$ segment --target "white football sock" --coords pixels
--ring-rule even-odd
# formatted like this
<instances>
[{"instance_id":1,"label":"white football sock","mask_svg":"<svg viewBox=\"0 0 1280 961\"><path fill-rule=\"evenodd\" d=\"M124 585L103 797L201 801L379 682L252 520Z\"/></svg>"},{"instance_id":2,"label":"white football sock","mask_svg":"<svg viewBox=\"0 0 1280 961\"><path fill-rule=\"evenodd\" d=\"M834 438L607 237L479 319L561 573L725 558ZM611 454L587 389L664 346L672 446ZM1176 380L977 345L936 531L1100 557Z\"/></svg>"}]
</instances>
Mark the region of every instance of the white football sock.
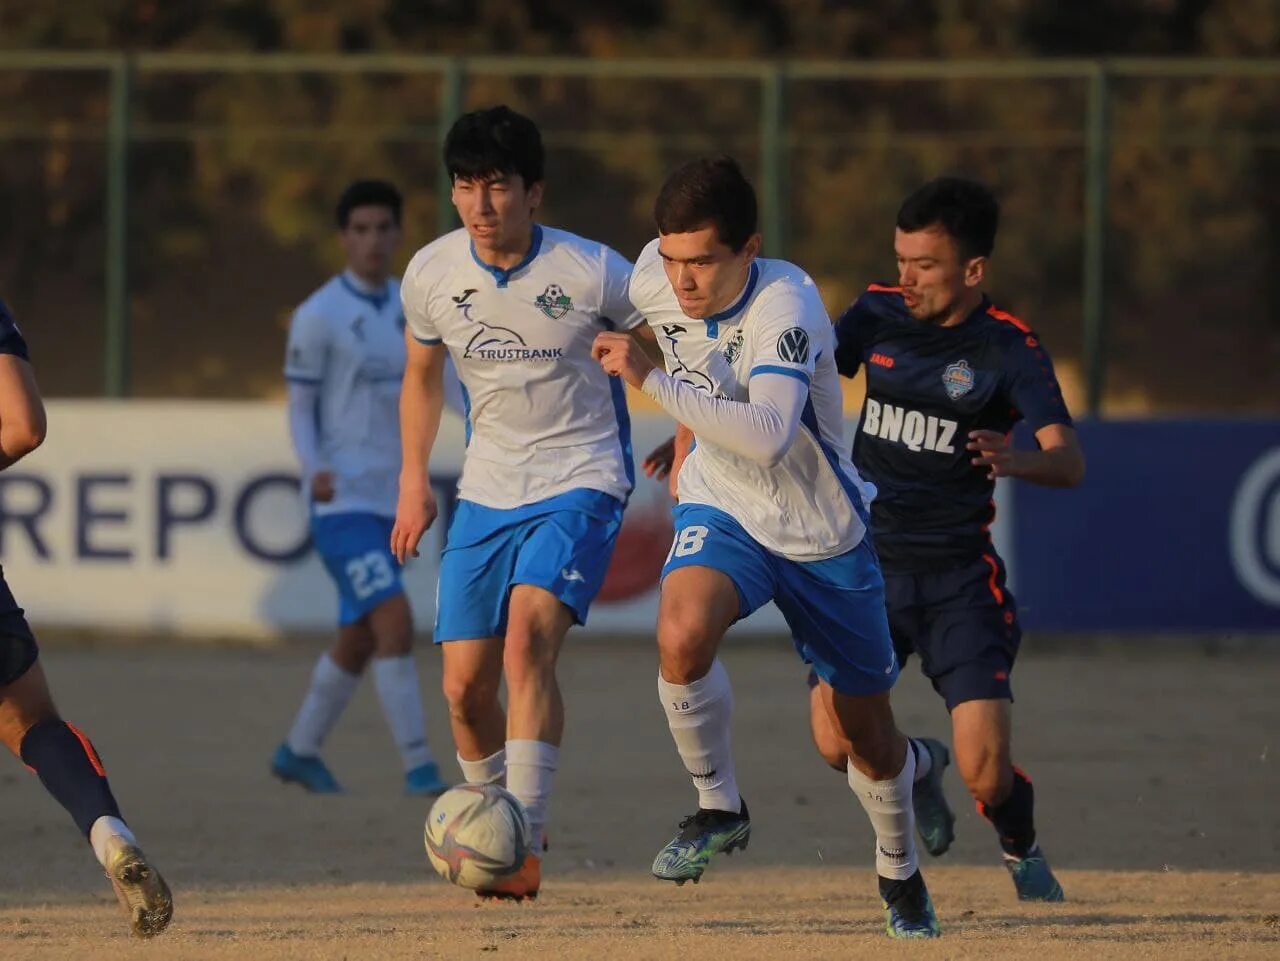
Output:
<instances>
[{"instance_id":1,"label":"white football sock","mask_svg":"<svg viewBox=\"0 0 1280 961\"><path fill-rule=\"evenodd\" d=\"M908 738L909 745L914 755L915 767L914 781L918 782L929 775L933 765L932 756L926 745L918 738Z\"/></svg>"},{"instance_id":2,"label":"white football sock","mask_svg":"<svg viewBox=\"0 0 1280 961\"><path fill-rule=\"evenodd\" d=\"M340 667L325 653L318 659L312 674L310 686L296 717L286 743L295 754L304 757L319 756L321 746L349 702L359 682L359 676L348 673Z\"/></svg>"},{"instance_id":3,"label":"white football sock","mask_svg":"<svg viewBox=\"0 0 1280 961\"><path fill-rule=\"evenodd\" d=\"M404 770L410 771L434 760L426 740L424 715L415 661L412 653L400 656L374 658L372 666L373 678L387 724L401 756Z\"/></svg>"},{"instance_id":4,"label":"white football sock","mask_svg":"<svg viewBox=\"0 0 1280 961\"><path fill-rule=\"evenodd\" d=\"M876 835L876 866L878 875L887 879L904 880L912 876L918 868L914 838L914 817L912 805L912 789L915 767L914 752L908 747L903 768L895 778L883 781L873 781L858 771L851 760L848 766L848 783L869 817Z\"/></svg>"},{"instance_id":5,"label":"white football sock","mask_svg":"<svg viewBox=\"0 0 1280 961\"><path fill-rule=\"evenodd\" d=\"M542 850L549 798L557 767L559 750L558 746L535 740L508 740L506 744L507 788L522 804L526 810L532 829L532 850L539 855Z\"/></svg>"},{"instance_id":6,"label":"white football sock","mask_svg":"<svg viewBox=\"0 0 1280 961\"><path fill-rule=\"evenodd\" d=\"M674 684L658 676L659 693L678 752L697 789L700 808L736 812L741 811L742 801L736 782L731 747L732 693L728 673L717 658L706 676L687 685Z\"/></svg>"},{"instance_id":7,"label":"white football sock","mask_svg":"<svg viewBox=\"0 0 1280 961\"><path fill-rule=\"evenodd\" d=\"M117 818L109 816L101 816L95 820L90 830L89 839L96 858L105 870L108 866L108 857L110 856L113 838L120 838L125 844L136 845L136 839L125 823Z\"/></svg>"},{"instance_id":8,"label":"white football sock","mask_svg":"<svg viewBox=\"0 0 1280 961\"><path fill-rule=\"evenodd\" d=\"M506 774L506 749L501 749L490 756L477 760L466 760L458 753L457 760L466 782L470 784L505 784Z\"/></svg>"}]
</instances>

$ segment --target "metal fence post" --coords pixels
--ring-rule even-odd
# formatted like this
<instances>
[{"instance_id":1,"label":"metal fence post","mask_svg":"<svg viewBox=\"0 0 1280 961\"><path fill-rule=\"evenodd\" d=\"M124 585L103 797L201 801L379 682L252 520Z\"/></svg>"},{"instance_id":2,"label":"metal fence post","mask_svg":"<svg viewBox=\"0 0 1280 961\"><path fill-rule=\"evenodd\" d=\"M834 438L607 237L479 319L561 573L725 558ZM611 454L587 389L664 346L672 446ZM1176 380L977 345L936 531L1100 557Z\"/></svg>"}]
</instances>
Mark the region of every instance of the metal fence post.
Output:
<instances>
[{"instance_id":1,"label":"metal fence post","mask_svg":"<svg viewBox=\"0 0 1280 961\"><path fill-rule=\"evenodd\" d=\"M1099 60L1089 82L1086 149L1083 287L1083 359L1086 382L1086 405L1088 415L1096 417L1102 413L1106 368L1105 347L1106 335L1106 240L1108 216L1110 76L1106 63Z\"/></svg>"},{"instance_id":2,"label":"metal fence post","mask_svg":"<svg viewBox=\"0 0 1280 961\"><path fill-rule=\"evenodd\" d=\"M108 397L124 397L130 393L130 339L128 269L128 202L130 107L133 66L128 55L121 55L110 69L110 109L107 139L107 190L105 224L105 342L104 390Z\"/></svg>"},{"instance_id":3,"label":"metal fence post","mask_svg":"<svg viewBox=\"0 0 1280 961\"><path fill-rule=\"evenodd\" d=\"M760 143L761 191L761 219L764 253L771 257L784 257L788 249L787 224L786 146L785 89L786 79L783 65L775 64L761 77L762 85Z\"/></svg>"},{"instance_id":4,"label":"metal fence post","mask_svg":"<svg viewBox=\"0 0 1280 961\"><path fill-rule=\"evenodd\" d=\"M437 129L437 157L438 169L436 195L436 226L437 236L450 232L458 226L455 212L450 200L452 184L443 159L443 148L446 135L453 124L461 114L464 96L465 74L465 65L462 57L450 57L443 69L440 108Z\"/></svg>"}]
</instances>

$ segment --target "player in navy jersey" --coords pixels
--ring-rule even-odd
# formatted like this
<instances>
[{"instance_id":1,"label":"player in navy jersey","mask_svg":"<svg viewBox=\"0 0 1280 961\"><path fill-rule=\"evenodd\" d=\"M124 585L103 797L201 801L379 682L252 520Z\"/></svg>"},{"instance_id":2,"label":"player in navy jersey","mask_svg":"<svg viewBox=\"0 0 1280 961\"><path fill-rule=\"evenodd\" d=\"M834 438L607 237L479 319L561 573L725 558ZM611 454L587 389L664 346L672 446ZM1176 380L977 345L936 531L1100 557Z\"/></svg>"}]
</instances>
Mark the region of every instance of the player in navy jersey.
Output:
<instances>
[{"instance_id":1,"label":"player in navy jersey","mask_svg":"<svg viewBox=\"0 0 1280 961\"><path fill-rule=\"evenodd\" d=\"M36 640L0 570L0 741L38 777L51 795L68 811L90 844L128 915L134 935L150 938L164 930L171 920L174 905L167 885L142 851L122 818L100 758L85 734L61 718L54 704L38 655ZM28 358L27 344L5 306L0 300L0 470L7 469L43 442L46 424L43 405Z\"/></svg>"},{"instance_id":2,"label":"player in navy jersey","mask_svg":"<svg viewBox=\"0 0 1280 961\"><path fill-rule=\"evenodd\" d=\"M865 366L868 388L852 456L858 471L879 488L871 510L874 540L884 570L889 621L900 661L914 653L951 714L957 766L981 813L994 825L1019 897L1024 900L1061 901L1064 895L1035 839L1032 781L1010 760L1011 675L1020 640L1016 606L990 536L995 479L1010 476L1047 486L1072 487L1082 480L1085 462L1048 354L1035 333L1024 322L992 305L981 291L998 224L998 202L984 185L956 178L940 178L907 197L898 214L895 247L899 276L897 286L873 284L837 321L837 362L841 375L852 377ZM941 792L941 774L950 758L941 742L913 738L918 757L915 791L916 821L927 848L935 855L945 852L953 839L954 818ZM844 771L846 761L815 695L810 716L815 744L832 766ZM1008 435L1019 420L1033 431L1039 450L1014 449Z\"/></svg>"}]
</instances>

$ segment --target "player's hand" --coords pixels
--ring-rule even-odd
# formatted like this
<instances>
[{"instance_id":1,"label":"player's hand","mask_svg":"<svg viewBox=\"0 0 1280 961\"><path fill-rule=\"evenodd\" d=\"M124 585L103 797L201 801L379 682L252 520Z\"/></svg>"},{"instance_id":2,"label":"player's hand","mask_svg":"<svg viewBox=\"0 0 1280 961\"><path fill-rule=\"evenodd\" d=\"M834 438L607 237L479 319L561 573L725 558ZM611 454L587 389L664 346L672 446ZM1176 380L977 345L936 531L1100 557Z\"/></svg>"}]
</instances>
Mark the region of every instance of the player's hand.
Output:
<instances>
[{"instance_id":1,"label":"player's hand","mask_svg":"<svg viewBox=\"0 0 1280 961\"><path fill-rule=\"evenodd\" d=\"M971 460L972 464L980 468L985 468L989 479L1017 476L1019 459L1017 451L1010 445L1008 436L999 432L990 430L976 430L970 432L966 448L977 453Z\"/></svg>"},{"instance_id":2,"label":"player's hand","mask_svg":"<svg viewBox=\"0 0 1280 961\"><path fill-rule=\"evenodd\" d=\"M673 436L648 454L642 465L645 476L661 481L669 476L675 457L675 437Z\"/></svg>"},{"instance_id":3,"label":"player's hand","mask_svg":"<svg viewBox=\"0 0 1280 961\"><path fill-rule=\"evenodd\" d=\"M335 484L333 471L319 471L312 476L310 486L310 492L311 500L316 503L327 503L333 500L335 493Z\"/></svg>"},{"instance_id":4,"label":"player's hand","mask_svg":"<svg viewBox=\"0 0 1280 961\"><path fill-rule=\"evenodd\" d=\"M610 376L620 376L631 386L639 389L655 366L630 335L616 332L603 332L597 335L592 348L592 355Z\"/></svg>"},{"instance_id":5,"label":"player's hand","mask_svg":"<svg viewBox=\"0 0 1280 961\"><path fill-rule=\"evenodd\" d=\"M422 537L437 517L438 510L434 494L429 483L425 478L406 483L402 477L395 521L392 531L390 549L402 566L408 557L419 557L418 546Z\"/></svg>"}]
</instances>

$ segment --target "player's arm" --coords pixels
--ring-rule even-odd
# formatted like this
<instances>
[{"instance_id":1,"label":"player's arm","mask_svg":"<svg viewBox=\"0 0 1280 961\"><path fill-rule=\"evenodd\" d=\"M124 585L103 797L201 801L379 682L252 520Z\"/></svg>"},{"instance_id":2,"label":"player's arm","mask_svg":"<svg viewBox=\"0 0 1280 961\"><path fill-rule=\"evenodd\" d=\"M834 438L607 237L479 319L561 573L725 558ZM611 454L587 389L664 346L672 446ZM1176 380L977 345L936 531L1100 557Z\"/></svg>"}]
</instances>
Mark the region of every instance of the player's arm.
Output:
<instances>
[{"instance_id":1,"label":"player's arm","mask_svg":"<svg viewBox=\"0 0 1280 961\"><path fill-rule=\"evenodd\" d=\"M9 353L0 353L0 470L6 469L37 448L45 440L47 425L46 415L32 366L25 358Z\"/></svg>"},{"instance_id":2,"label":"player's arm","mask_svg":"<svg viewBox=\"0 0 1280 961\"><path fill-rule=\"evenodd\" d=\"M659 480L668 479L668 487L673 498L678 497L678 477L680 469L692 448L694 437L693 432L682 424L677 424L676 434L651 451L642 464L646 476Z\"/></svg>"},{"instance_id":3,"label":"player's arm","mask_svg":"<svg viewBox=\"0 0 1280 961\"><path fill-rule=\"evenodd\" d=\"M407 357L400 398L400 421L402 460L396 518L391 540L391 550L402 564L408 556L418 556L417 548L422 536L435 520L437 509L429 478L430 456L438 433L444 402L444 373L447 351L442 343L422 343L406 330Z\"/></svg>"},{"instance_id":4,"label":"player's arm","mask_svg":"<svg viewBox=\"0 0 1280 961\"><path fill-rule=\"evenodd\" d=\"M989 478L1015 477L1041 485L1064 488L1077 486L1082 480L1085 472L1085 460L1074 428L1061 424L1049 424L1034 433L1039 450L1021 450L1013 447L1006 435L990 430L971 431L967 449L975 453L972 462L975 466L987 469Z\"/></svg>"},{"instance_id":5,"label":"player's arm","mask_svg":"<svg viewBox=\"0 0 1280 961\"><path fill-rule=\"evenodd\" d=\"M1010 344L1005 360L1008 395L1014 406L1023 416L1034 432L1039 450L1018 450L1012 446L1007 436L996 431L980 430L971 432L967 448L974 453L973 464L988 471L989 478L1016 477L1045 486L1074 487L1082 481L1085 471L1085 460L1048 353L1035 335L1028 332Z\"/></svg>"},{"instance_id":6,"label":"player's arm","mask_svg":"<svg viewBox=\"0 0 1280 961\"><path fill-rule=\"evenodd\" d=\"M852 378L856 376L862 364L863 354L863 331L872 318L864 302L865 294L848 307L834 323L836 344L834 356L838 370L842 377Z\"/></svg>"},{"instance_id":7,"label":"player's arm","mask_svg":"<svg viewBox=\"0 0 1280 961\"><path fill-rule=\"evenodd\" d=\"M593 346L593 355L610 375L622 377L632 386L642 390L695 435L734 453L767 466L777 464L794 440L807 394L807 379L769 372L757 374L751 378L747 402L712 397L660 371L627 335L613 333L599 334Z\"/></svg>"},{"instance_id":8,"label":"player's arm","mask_svg":"<svg viewBox=\"0 0 1280 961\"><path fill-rule=\"evenodd\" d=\"M324 378L328 362L329 338L326 318L303 307L295 313L290 326L285 365L285 376L288 383L287 402L289 427L291 443L300 466L304 489L315 503L331 502L335 494L334 475L323 457L319 413Z\"/></svg>"},{"instance_id":9,"label":"player's arm","mask_svg":"<svg viewBox=\"0 0 1280 961\"><path fill-rule=\"evenodd\" d=\"M649 323L642 323L626 331L637 345L651 361L657 369L665 369L665 359L655 333Z\"/></svg>"}]
</instances>

